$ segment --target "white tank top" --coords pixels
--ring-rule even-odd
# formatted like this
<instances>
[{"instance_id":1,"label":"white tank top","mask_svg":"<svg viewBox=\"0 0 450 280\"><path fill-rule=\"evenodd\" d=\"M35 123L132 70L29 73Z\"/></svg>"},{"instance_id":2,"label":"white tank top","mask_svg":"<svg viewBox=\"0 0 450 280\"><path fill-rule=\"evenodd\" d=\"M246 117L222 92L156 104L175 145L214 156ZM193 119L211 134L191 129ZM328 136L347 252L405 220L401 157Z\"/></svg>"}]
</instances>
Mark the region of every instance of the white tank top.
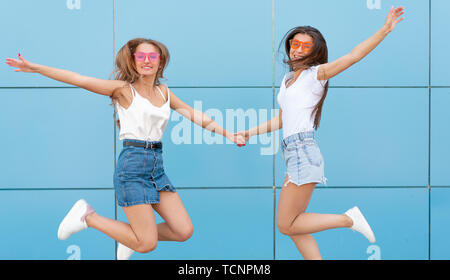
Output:
<instances>
[{"instance_id":1,"label":"white tank top","mask_svg":"<svg viewBox=\"0 0 450 280\"><path fill-rule=\"evenodd\" d=\"M126 109L121 106L117 101L116 104L116 108L120 122L120 131L119 138L120 140L127 139L131 139L145 141L160 141L162 137L170 116L170 93L168 93L168 100L160 107L155 106L147 99L140 95L134 87L130 84L131 92L132 90L133 99L131 105ZM159 86L157 88L164 100L165 98Z\"/></svg>"},{"instance_id":2,"label":"white tank top","mask_svg":"<svg viewBox=\"0 0 450 280\"><path fill-rule=\"evenodd\" d=\"M283 79L277 99L282 112L283 139L299 132L314 131L314 116L311 116L313 110L315 106L320 100L324 93L324 88L326 84L327 80L317 80L317 73L320 65L316 65L302 71L300 75L295 82L286 89L286 81L294 77L294 72L289 72Z\"/></svg>"}]
</instances>

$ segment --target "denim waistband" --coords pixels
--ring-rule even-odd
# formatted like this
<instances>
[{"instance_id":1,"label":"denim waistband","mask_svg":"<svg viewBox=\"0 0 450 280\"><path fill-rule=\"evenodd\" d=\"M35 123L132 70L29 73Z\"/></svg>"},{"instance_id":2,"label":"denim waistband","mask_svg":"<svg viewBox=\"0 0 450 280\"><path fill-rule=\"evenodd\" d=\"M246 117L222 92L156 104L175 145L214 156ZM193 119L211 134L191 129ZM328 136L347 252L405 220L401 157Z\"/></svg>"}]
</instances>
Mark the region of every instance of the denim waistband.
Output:
<instances>
[{"instance_id":1,"label":"denim waistband","mask_svg":"<svg viewBox=\"0 0 450 280\"><path fill-rule=\"evenodd\" d=\"M314 131L308 131L306 132L300 132L287 137L281 141L281 144L285 147L290 143L295 141L298 140L302 141L306 139L314 139Z\"/></svg>"}]
</instances>

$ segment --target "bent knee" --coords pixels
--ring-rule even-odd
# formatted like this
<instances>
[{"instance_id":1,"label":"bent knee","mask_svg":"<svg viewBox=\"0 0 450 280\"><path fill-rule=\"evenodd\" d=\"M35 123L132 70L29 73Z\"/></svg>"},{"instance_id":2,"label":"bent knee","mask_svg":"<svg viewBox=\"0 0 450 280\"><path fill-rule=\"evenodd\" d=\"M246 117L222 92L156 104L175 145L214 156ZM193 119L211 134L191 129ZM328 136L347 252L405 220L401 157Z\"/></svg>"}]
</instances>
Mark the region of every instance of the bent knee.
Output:
<instances>
[{"instance_id":1,"label":"bent knee","mask_svg":"<svg viewBox=\"0 0 450 280\"><path fill-rule=\"evenodd\" d=\"M285 223L277 222L277 227L281 234L282 233L284 235L292 235L291 230L291 224L289 223Z\"/></svg>"},{"instance_id":2,"label":"bent knee","mask_svg":"<svg viewBox=\"0 0 450 280\"><path fill-rule=\"evenodd\" d=\"M186 241L192 237L193 233L193 226L191 225L189 225L182 228L183 229L178 229L177 234L176 232L177 240L177 241L182 242Z\"/></svg>"},{"instance_id":3,"label":"bent knee","mask_svg":"<svg viewBox=\"0 0 450 280\"><path fill-rule=\"evenodd\" d=\"M148 241L143 241L139 242L139 243L135 251L139 252L140 253L147 253L152 251L156 249L157 245L157 240L146 240Z\"/></svg>"}]
</instances>

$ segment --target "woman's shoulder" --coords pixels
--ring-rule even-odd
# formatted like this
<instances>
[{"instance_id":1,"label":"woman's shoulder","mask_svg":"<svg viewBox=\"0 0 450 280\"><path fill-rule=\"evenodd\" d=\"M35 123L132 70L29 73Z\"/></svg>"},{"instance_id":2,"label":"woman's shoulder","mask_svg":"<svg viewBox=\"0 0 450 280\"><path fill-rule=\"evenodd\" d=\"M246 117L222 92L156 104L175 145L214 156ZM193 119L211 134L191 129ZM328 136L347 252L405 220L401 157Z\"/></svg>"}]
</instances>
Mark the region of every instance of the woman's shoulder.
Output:
<instances>
[{"instance_id":1,"label":"woman's shoulder","mask_svg":"<svg viewBox=\"0 0 450 280\"><path fill-rule=\"evenodd\" d=\"M166 98L167 101L167 98L170 98L170 91L169 87L165 84L159 84L158 86L161 90L163 94Z\"/></svg>"},{"instance_id":2,"label":"woman's shoulder","mask_svg":"<svg viewBox=\"0 0 450 280\"><path fill-rule=\"evenodd\" d=\"M161 84L161 83L157 86L162 90L168 91L169 89L169 87L165 84Z\"/></svg>"},{"instance_id":3,"label":"woman's shoulder","mask_svg":"<svg viewBox=\"0 0 450 280\"><path fill-rule=\"evenodd\" d=\"M124 82L123 84L115 89L114 90L112 96L112 98L117 98L125 96L131 96L132 92L132 86L130 83Z\"/></svg>"},{"instance_id":4,"label":"woman's shoulder","mask_svg":"<svg viewBox=\"0 0 450 280\"><path fill-rule=\"evenodd\" d=\"M318 64L320 65L313 65L306 69L307 71L313 73L317 73L318 70L322 64Z\"/></svg>"},{"instance_id":5,"label":"woman's shoulder","mask_svg":"<svg viewBox=\"0 0 450 280\"><path fill-rule=\"evenodd\" d=\"M320 65L315 65L311 66L308 70L309 74L310 75L312 80L319 83L324 88L327 81L328 80L323 80L319 78L323 76L323 73L324 69L322 68L321 70L321 66L324 64L318 64Z\"/></svg>"}]
</instances>

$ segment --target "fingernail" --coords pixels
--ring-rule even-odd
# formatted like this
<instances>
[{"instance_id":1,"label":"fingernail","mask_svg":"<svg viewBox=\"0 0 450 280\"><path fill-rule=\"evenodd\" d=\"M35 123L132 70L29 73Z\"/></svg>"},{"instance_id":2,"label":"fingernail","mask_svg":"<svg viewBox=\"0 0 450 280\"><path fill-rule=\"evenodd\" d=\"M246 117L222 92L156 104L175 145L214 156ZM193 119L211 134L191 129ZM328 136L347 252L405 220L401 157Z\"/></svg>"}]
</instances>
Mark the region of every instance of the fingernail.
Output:
<instances>
[{"instance_id":1,"label":"fingernail","mask_svg":"<svg viewBox=\"0 0 450 280\"><path fill-rule=\"evenodd\" d=\"M21 55L19 52L18 54L19 58Z\"/></svg>"}]
</instances>

